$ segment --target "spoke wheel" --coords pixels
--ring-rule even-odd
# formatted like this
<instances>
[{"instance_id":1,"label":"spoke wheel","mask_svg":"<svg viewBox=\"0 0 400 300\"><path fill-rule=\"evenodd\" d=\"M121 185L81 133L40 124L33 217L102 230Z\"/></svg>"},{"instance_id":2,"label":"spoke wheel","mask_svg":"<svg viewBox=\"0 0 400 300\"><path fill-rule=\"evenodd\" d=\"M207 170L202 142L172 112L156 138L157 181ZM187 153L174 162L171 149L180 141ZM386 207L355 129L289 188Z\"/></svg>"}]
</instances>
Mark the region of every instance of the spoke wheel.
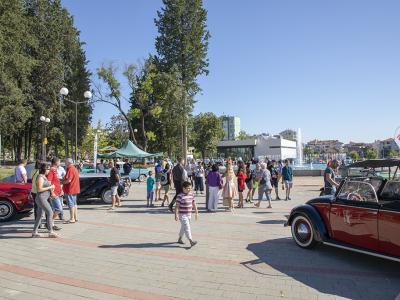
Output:
<instances>
[{"instance_id":1,"label":"spoke wheel","mask_svg":"<svg viewBox=\"0 0 400 300\"><path fill-rule=\"evenodd\" d=\"M104 189L101 196L102 201L106 204L112 204L112 194L111 189Z\"/></svg>"},{"instance_id":2,"label":"spoke wheel","mask_svg":"<svg viewBox=\"0 0 400 300\"><path fill-rule=\"evenodd\" d=\"M314 230L310 220L306 217L302 215L298 215L293 219L291 227L292 235L297 245L301 247L302 248L311 248L315 246L316 244Z\"/></svg>"},{"instance_id":3,"label":"spoke wheel","mask_svg":"<svg viewBox=\"0 0 400 300\"><path fill-rule=\"evenodd\" d=\"M9 220L13 218L16 213L16 211L13 205L10 201L6 200L0 200L0 222L8 221Z\"/></svg>"}]
</instances>

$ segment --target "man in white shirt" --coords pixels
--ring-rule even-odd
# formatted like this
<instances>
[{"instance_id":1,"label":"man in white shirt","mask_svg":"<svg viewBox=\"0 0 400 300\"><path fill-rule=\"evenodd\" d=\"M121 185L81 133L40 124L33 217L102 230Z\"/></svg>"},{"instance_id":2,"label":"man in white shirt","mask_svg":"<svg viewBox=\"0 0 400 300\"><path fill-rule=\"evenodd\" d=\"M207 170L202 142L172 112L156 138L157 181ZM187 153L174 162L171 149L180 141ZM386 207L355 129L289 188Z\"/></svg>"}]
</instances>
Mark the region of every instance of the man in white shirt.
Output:
<instances>
[{"instance_id":1,"label":"man in white shirt","mask_svg":"<svg viewBox=\"0 0 400 300\"><path fill-rule=\"evenodd\" d=\"M22 159L23 160L20 160L18 165L15 169L15 182L18 183L27 183L27 172L25 168L26 164L26 160Z\"/></svg>"}]
</instances>

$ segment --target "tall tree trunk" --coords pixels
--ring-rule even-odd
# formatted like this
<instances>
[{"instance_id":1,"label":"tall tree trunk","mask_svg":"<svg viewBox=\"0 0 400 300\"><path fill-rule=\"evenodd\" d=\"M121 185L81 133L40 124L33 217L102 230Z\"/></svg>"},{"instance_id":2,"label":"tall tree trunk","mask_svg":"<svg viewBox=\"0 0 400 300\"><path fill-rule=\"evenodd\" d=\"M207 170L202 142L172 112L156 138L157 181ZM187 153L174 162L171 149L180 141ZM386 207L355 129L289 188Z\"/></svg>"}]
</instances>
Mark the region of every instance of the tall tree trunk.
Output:
<instances>
[{"instance_id":1,"label":"tall tree trunk","mask_svg":"<svg viewBox=\"0 0 400 300\"><path fill-rule=\"evenodd\" d=\"M29 124L28 135L28 156L30 159L31 155L32 139L32 130L33 132L32 120Z\"/></svg>"},{"instance_id":2,"label":"tall tree trunk","mask_svg":"<svg viewBox=\"0 0 400 300\"><path fill-rule=\"evenodd\" d=\"M141 118L141 123L143 139L144 143L143 141L143 147L142 147L144 151L147 151L148 141L148 140L145 128L145 116L143 112L142 111Z\"/></svg>"},{"instance_id":3,"label":"tall tree trunk","mask_svg":"<svg viewBox=\"0 0 400 300\"><path fill-rule=\"evenodd\" d=\"M186 165L187 161L187 121L185 116L185 120L184 123L182 127L182 153L185 165Z\"/></svg>"}]
</instances>

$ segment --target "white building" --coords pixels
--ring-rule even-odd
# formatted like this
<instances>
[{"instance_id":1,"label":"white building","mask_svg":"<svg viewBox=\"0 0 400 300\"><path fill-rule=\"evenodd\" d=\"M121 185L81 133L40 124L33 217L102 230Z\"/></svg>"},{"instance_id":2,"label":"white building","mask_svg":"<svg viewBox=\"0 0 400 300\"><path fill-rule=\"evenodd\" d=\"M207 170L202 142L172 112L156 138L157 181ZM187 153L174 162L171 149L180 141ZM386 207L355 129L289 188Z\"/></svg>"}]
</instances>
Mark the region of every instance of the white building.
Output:
<instances>
[{"instance_id":1,"label":"white building","mask_svg":"<svg viewBox=\"0 0 400 300\"><path fill-rule=\"evenodd\" d=\"M281 136L261 135L258 137L246 140L236 141L222 141L218 144L217 149L218 157L228 158L226 157L237 158L241 158L244 160L248 160L254 157L257 158L267 158L272 160L295 159L296 157L296 142L284 139Z\"/></svg>"}]
</instances>

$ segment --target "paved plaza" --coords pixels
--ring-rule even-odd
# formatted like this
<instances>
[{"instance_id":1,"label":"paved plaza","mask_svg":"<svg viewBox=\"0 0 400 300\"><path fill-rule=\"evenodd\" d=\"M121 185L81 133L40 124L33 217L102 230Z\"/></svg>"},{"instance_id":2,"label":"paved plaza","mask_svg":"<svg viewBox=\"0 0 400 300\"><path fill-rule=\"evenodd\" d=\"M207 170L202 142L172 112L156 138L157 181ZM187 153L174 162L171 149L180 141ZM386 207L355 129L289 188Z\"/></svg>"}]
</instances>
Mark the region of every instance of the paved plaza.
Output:
<instances>
[{"instance_id":1,"label":"paved plaza","mask_svg":"<svg viewBox=\"0 0 400 300\"><path fill-rule=\"evenodd\" d=\"M176 243L180 224L174 221L174 216L162 207L149 208L145 206L145 183L134 183L129 198L123 201L123 206L115 211L107 211L108 207L100 202L96 202L80 205L78 224L62 225L61 239L30 239L33 220L32 216L0 225L0 299L171 299L308 299L395 299L400 291L400 269L397 263L329 247L321 246L313 250L302 250L291 239L290 229L282 226L292 207L318 194L323 177L296 178L292 201L273 201L273 209L267 209L265 202L260 209L252 208L238 209L233 213L221 210L217 213L204 213L204 195L196 198L201 209L199 221L192 223L193 236L199 243L193 249Z\"/></svg>"}]
</instances>

